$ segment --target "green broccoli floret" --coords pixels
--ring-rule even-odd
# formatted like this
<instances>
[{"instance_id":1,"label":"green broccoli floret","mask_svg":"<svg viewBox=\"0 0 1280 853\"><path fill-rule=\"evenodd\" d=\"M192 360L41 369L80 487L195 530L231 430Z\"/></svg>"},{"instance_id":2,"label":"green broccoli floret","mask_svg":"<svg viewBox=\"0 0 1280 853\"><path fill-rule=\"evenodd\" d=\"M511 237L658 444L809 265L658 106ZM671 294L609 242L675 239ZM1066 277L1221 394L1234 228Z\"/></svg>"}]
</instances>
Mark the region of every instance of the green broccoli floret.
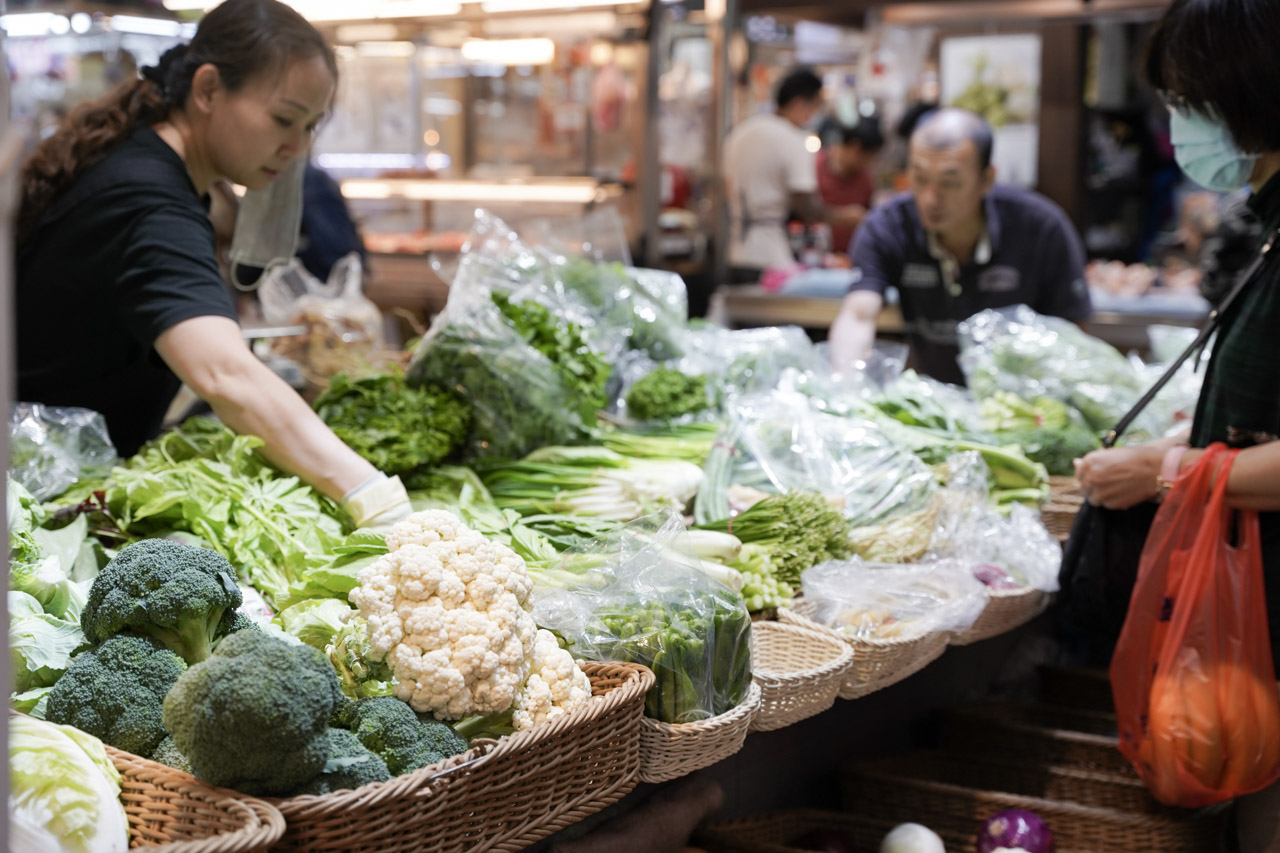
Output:
<instances>
[{"instance_id":1,"label":"green broccoli floret","mask_svg":"<svg viewBox=\"0 0 1280 853\"><path fill-rule=\"evenodd\" d=\"M684 415L705 410L712 406L706 375L688 375L677 369L660 366L635 383L626 395L627 412L632 419L639 421L675 419Z\"/></svg>"},{"instance_id":2,"label":"green broccoli floret","mask_svg":"<svg viewBox=\"0 0 1280 853\"><path fill-rule=\"evenodd\" d=\"M445 758L466 752L469 747L467 740L455 731L451 725L439 721L425 714L417 714L425 736L431 747L432 751L440 753Z\"/></svg>"},{"instance_id":3,"label":"green broccoli floret","mask_svg":"<svg viewBox=\"0 0 1280 853\"><path fill-rule=\"evenodd\" d=\"M242 618L235 612L243 600L228 560L212 550L191 547L160 539L150 539L125 547L108 563L94 581L81 617L82 630L90 641L97 643L126 629L151 636L192 664L206 660L219 638L236 628Z\"/></svg>"},{"instance_id":4,"label":"green broccoli floret","mask_svg":"<svg viewBox=\"0 0 1280 853\"><path fill-rule=\"evenodd\" d=\"M393 775L398 776L436 763L448 756L466 750L466 743L460 738L452 739L452 730L442 724L422 722L406 703L393 697L376 697L360 700L356 705L351 728L356 736L365 746L384 760ZM450 730L446 736L439 728Z\"/></svg>"},{"instance_id":5,"label":"green broccoli floret","mask_svg":"<svg viewBox=\"0 0 1280 853\"><path fill-rule=\"evenodd\" d=\"M344 729L330 728L327 732L328 756L323 772L296 790L295 795L323 795L337 790L358 788L366 784L388 780L391 776L384 761L364 747L354 734Z\"/></svg>"},{"instance_id":6,"label":"green broccoli floret","mask_svg":"<svg viewBox=\"0 0 1280 853\"><path fill-rule=\"evenodd\" d=\"M1070 425L1061 429L1042 428L1003 433L999 435L1000 440L1020 446L1028 458L1043 465L1050 475L1069 476L1074 473L1073 461L1102 446L1098 436L1085 427Z\"/></svg>"},{"instance_id":7,"label":"green broccoli floret","mask_svg":"<svg viewBox=\"0 0 1280 853\"><path fill-rule=\"evenodd\" d=\"M215 785L234 788L248 794L287 795L323 771L328 755L327 724L341 698L338 680L322 653L308 646L286 642L262 631L239 631L226 637L207 660L193 666L178 679L164 700L163 721L179 751L188 758L196 776Z\"/></svg>"},{"instance_id":8,"label":"green broccoli floret","mask_svg":"<svg viewBox=\"0 0 1280 853\"><path fill-rule=\"evenodd\" d=\"M162 704L167 693L188 667L182 659L149 637L120 634L76 656L67 672L55 683L48 697L46 719L55 723L72 725L119 749L141 756L150 755L167 734L162 719Z\"/></svg>"},{"instance_id":9,"label":"green broccoli floret","mask_svg":"<svg viewBox=\"0 0 1280 853\"><path fill-rule=\"evenodd\" d=\"M171 736L166 736L149 756L152 760L178 770L194 775L189 761L177 748Z\"/></svg>"}]
</instances>

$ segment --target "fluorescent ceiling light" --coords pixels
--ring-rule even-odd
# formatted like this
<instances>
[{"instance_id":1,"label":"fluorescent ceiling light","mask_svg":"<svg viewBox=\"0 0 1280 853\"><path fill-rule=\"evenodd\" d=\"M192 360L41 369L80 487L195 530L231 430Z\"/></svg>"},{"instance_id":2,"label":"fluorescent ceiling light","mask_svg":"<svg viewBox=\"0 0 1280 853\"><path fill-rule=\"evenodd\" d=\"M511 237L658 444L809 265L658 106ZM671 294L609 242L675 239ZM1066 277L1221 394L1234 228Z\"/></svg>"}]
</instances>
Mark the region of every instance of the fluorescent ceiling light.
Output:
<instances>
[{"instance_id":1,"label":"fluorescent ceiling light","mask_svg":"<svg viewBox=\"0 0 1280 853\"><path fill-rule=\"evenodd\" d=\"M64 34L70 30L70 21L64 16L52 13L21 13L0 16L0 25L9 37L29 37Z\"/></svg>"},{"instance_id":2,"label":"fluorescent ceiling light","mask_svg":"<svg viewBox=\"0 0 1280 853\"><path fill-rule=\"evenodd\" d=\"M555 54L555 44L550 38L531 38L502 40L471 39L463 43L461 50L462 57L470 63L511 66L530 65L543 65L551 62Z\"/></svg>"},{"instance_id":3,"label":"fluorescent ceiling light","mask_svg":"<svg viewBox=\"0 0 1280 853\"><path fill-rule=\"evenodd\" d=\"M415 46L412 42L402 41L369 41L367 42L360 42L355 45L356 52L361 56L370 57L399 57L404 58L411 57L415 50Z\"/></svg>"},{"instance_id":4,"label":"fluorescent ceiling light","mask_svg":"<svg viewBox=\"0 0 1280 853\"><path fill-rule=\"evenodd\" d=\"M639 0L482 0L481 6L486 13L552 10L574 10L586 8L619 6L628 5L639 2Z\"/></svg>"},{"instance_id":5,"label":"fluorescent ceiling light","mask_svg":"<svg viewBox=\"0 0 1280 853\"><path fill-rule=\"evenodd\" d=\"M328 22L427 17L457 14L461 8L460 0L367 0L363 3L350 0L285 0L288 4L311 22ZM173 11L207 11L219 4L220 0L164 0L165 7Z\"/></svg>"},{"instance_id":6,"label":"fluorescent ceiling light","mask_svg":"<svg viewBox=\"0 0 1280 853\"><path fill-rule=\"evenodd\" d=\"M415 155L407 154L377 153L324 153L318 155L317 159L320 166L326 169L357 169L364 168L387 169L410 169L418 167L419 161Z\"/></svg>"},{"instance_id":7,"label":"fluorescent ceiling light","mask_svg":"<svg viewBox=\"0 0 1280 853\"><path fill-rule=\"evenodd\" d=\"M126 33L172 37L177 38L182 32L182 24L177 21L154 18L120 15L113 15L107 20L111 29L118 32Z\"/></svg>"},{"instance_id":8,"label":"fluorescent ceiling light","mask_svg":"<svg viewBox=\"0 0 1280 853\"><path fill-rule=\"evenodd\" d=\"M367 41L392 41L397 39L399 33L396 25L387 23L380 24L350 24L337 27L336 32L336 38L339 42L352 43Z\"/></svg>"},{"instance_id":9,"label":"fluorescent ceiling light","mask_svg":"<svg viewBox=\"0 0 1280 853\"><path fill-rule=\"evenodd\" d=\"M399 198L428 201L503 202L527 202L585 204L595 200L599 189L598 184L592 180L521 183L490 183L470 181L424 180L360 180L354 179L341 182L342 194L349 199L386 199Z\"/></svg>"}]
</instances>

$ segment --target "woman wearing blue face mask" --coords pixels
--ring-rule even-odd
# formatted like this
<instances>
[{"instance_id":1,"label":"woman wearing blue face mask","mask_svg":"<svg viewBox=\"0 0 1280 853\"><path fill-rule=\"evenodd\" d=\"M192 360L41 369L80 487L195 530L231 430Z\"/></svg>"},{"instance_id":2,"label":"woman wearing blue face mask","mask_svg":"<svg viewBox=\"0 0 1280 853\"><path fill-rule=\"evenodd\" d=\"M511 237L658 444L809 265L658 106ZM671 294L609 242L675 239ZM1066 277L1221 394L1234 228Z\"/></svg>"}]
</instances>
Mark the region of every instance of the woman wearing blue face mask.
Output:
<instances>
[{"instance_id":1,"label":"woman wearing blue face mask","mask_svg":"<svg viewBox=\"0 0 1280 853\"><path fill-rule=\"evenodd\" d=\"M1149 46L1146 70L1152 85L1163 93L1171 111L1171 138L1178 163L1190 179L1212 190L1235 191L1247 183L1253 191L1248 205L1263 225L1257 251L1266 252L1280 233L1280 111L1274 108L1275 93L1280 90L1280 55L1274 40L1280 29L1280 3L1275 0L1174 0L1157 26ZM1280 250L1269 255L1224 316L1190 431L1176 438L1145 445L1098 451L1077 462L1077 477L1091 503L1120 510L1161 496L1180 471L1187 470L1212 442L1243 448L1230 474L1227 498L1234 507L1260 511L1272 652L1280 652L1280 440ZM1280 851L1280 785L1237 802L1241 851Z\"/></svg>"}]
</instances>

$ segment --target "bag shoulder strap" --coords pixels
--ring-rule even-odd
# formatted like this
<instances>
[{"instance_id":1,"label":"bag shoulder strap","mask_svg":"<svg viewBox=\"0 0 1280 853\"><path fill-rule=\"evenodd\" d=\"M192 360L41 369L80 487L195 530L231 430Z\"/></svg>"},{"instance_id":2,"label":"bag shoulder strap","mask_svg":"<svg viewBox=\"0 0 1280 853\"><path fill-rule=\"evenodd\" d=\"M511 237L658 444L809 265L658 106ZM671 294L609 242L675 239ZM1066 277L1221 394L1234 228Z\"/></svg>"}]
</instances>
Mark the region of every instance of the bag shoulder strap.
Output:
<instances>
[{"instance_id":1,"label":"bag shoulder strap","mask_svg":"<svg viewBox=\"0 0 1280 853\"><path fill-rule=\"evenodd\" d=\"M1112 447L1154 398L1168 383L1186 361L1203 349L1211 336L1221 324L1223 316L1242 292L1256 277L1263 267L1273 247L1280 238L1280 228L1265 241L1258 255L1241 275L1218 307L1211 311L1195 340L1174 360L1164 373L1103 438L1103 447Z\"/></svg>"}]
</instances>

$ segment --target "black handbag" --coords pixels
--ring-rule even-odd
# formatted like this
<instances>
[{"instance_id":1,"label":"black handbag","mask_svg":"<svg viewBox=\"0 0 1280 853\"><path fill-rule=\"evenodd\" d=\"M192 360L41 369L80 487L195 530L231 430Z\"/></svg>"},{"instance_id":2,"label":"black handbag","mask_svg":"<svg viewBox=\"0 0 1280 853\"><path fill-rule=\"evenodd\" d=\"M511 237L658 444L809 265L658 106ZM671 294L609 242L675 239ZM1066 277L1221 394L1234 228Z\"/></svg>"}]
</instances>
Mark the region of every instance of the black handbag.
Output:
<instances>
[{"instance_id":1,"label":"black handbag","mask_svg":"<svg viewBox=\"0 0 1280 853\"><path fill-rule=\"evenodd\" d=\"M1136 579L1141 553L1159 505L1152 500L1124 510L1111 510L1085 502L1077 515L1065 546L1059 575L1058 620L1063 633L1080 641L1091 664L1106 664L1120 634ZM1258 273L1280 234L1280 229L1270 237L1247 270L1242 273L1219 307L1211 312L1196 339L1103 439L1103 446L1110 448L1188 359L1198 355L1220 325L1224 314Z\"/></svg>"}]
</instances>

